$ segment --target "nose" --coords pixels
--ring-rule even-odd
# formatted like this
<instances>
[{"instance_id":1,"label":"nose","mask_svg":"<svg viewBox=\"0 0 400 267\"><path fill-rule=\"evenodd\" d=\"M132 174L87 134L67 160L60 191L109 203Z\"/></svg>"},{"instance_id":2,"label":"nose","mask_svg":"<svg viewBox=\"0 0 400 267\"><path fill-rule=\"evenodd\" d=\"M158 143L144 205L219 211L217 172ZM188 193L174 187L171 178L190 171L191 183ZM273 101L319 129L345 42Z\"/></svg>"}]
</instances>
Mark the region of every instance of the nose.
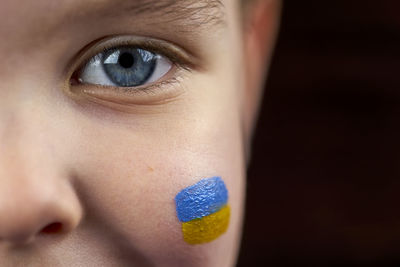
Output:
<instances>
[{"instance_id":1,"label":"nose","mask_svg":"<svg viewBox=\"0 0 400 267\"><path fill-rule=\"evenodd\" d=\"M75 189L61 160L54 153L55 149L51 139L42 134L37 134L37 124L26 124L22 127L14 127L18 122L7 128L9 133L0 134L1 143L0 148L0 243L8 243L12 245L18 245L32 243L42 237L60 237L71 232L79 225L82 217L82 207Z\"/></svg>"},{"instance_id":2,"label":"nose","mask_svg":"<svg viewBox=\"0 0 400 267\"><path fill-rule=\"evenodd\" d=\"M79 223L81 216L81 208L79 203L68 183L50 184L30 184L26 182L23 184L14 183L14 186L3 187L3 182L0 198L0 242L6 242L17 245L22 244L27 244L33 242L40 236L59 236L67 233L73 230Z\"/></svg>"}]
</instances>

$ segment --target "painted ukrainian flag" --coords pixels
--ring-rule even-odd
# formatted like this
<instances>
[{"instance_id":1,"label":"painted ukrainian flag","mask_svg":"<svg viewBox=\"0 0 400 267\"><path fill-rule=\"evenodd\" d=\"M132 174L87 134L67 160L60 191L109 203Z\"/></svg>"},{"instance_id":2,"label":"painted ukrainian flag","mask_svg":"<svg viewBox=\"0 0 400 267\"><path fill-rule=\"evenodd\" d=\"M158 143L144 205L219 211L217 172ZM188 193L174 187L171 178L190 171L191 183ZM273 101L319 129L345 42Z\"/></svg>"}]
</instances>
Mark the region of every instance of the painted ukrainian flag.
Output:
<instances>
[{"instance_id":1,"label":"painted ukrainian flag","mask_svg":"<svg viewBox=\"0 0 400 267\"><path fill-rule=\"evenodd\" d=\"M199 244L209 242L217 238L221 235L226 232L229 224L230 213L230 209L227 203L228 199L228 193L224 181L219 177L214 177L210 178L204 179L193 185L186 188L176 195L175 200L178 219L182 222L182 229L184 240L190 244Z\"/></svg>"}]
</instances>

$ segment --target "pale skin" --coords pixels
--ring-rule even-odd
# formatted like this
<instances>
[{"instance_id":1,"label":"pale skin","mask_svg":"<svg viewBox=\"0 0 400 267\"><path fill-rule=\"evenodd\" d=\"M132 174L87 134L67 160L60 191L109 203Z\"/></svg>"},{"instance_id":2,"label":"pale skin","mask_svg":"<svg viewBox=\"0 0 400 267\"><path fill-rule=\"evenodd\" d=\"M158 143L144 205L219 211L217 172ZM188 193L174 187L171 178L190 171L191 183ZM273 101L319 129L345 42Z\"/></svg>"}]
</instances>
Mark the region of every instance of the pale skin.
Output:
<instances>
[{"instance_id":1,"label":"pale skin","mask_svg":"<svg viewBox=\"0 0 400 267\"><path fill-rule=\"evenodd\" d=\"M69 0L53 1L48 0L24 1L2 0L0 11L0 52L3 56L0 68L0 250L1 266L213 266L234 266L240 242L245 190L245 173L250 141L261 93L262 84L276 34L279 5L278 1L261 1L250 6L245 13L236 0L224 0L210 8L199 12L199 1L183 1L181 5L195 9L181 9L181 14L161 11L154 15L139 10L150 1ZM96 53L93 48L111 36L123 36L133 42L146 38L167 43L166 48L178 51L176 57L185 57L185 68L175 64L174 59L169 59L173 64L169 72L152 83L129 89L137 93L89 84L77 84L73 81L75 72L82 67L85 55ZM178 192L203 178L221 175L228 189L231 217L228 231L213 242L200 245L191 245L184 242L173 199ZM128 3L134 3L132 8L124 7Z\"/></svg>"}]
</instances>

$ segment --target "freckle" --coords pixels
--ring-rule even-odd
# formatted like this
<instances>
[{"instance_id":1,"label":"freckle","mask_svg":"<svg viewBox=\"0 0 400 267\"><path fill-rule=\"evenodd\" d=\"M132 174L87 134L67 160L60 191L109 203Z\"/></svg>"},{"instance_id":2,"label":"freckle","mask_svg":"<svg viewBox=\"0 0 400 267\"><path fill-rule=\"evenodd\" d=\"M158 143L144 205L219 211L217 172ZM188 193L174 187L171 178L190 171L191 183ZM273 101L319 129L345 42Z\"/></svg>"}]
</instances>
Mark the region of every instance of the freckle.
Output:
<instances>
[{"instance_id":1,"label":"freckle","mask_svg":"<svg viewBox=\"0 0 400 267\"><path fill-rule=\"evenodd\" d=\"M147 168L149 172L153 172L154 170L155 169L150 166L147 166Z\"/></svg>"}]
</instances>

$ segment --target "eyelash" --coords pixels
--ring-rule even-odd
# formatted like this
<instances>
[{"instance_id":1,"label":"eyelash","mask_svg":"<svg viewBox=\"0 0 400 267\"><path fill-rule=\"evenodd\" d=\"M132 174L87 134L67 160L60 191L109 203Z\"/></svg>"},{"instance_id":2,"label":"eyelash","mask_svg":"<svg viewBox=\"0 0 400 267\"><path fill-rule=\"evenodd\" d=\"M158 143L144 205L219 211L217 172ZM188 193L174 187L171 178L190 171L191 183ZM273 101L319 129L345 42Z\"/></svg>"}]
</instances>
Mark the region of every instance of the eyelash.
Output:
<instances>
[{"instance_id":1,"label":"eyelash","mask_svg":"<svg viewBox=\"0 0 400 267\"><path fill-rule=\"evenodd\" d=\"M178 46L169 42L145 37L127 36L111 36L91 43L78 56L77 64L72 67L73 70L69 76L69 88L75 87L98 88L111 90L118 94L125 94L128 96L134 96L138 94L154 95L159 93L160 90L167 86L178 83L184 71L190 71L196 68L196 62L195 57ZM124 46L128 46L132 48L138 48L162 55L170 60L172 64L170 72L174 73L166 80L157 81L147 84L134 87L128 87L108 86L92 84L82 84L77 78L85 66L98 54L105 53L111 49L117 48Z\"/></svg>"}]
</instances>

